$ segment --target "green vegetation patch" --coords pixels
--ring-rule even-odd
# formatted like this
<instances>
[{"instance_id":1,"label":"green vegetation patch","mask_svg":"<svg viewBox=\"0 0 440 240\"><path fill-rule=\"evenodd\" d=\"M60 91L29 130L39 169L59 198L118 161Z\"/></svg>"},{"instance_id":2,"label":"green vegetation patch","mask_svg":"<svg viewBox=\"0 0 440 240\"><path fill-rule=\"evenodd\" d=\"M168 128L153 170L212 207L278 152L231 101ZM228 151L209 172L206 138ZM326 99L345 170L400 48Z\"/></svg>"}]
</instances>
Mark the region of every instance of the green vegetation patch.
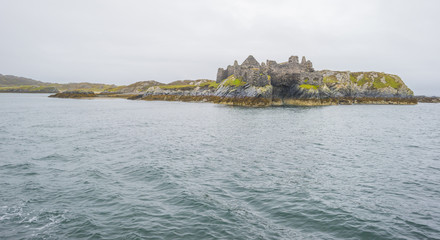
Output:
<instances>
[{"instance_id":1,"label":"green vegetation patch","mask_svg":"<svg viewBox=\"0 0 440 240\"><path fill-rule=\"evenodd\" d=\"M233 75L230 76L224 80L222 84L224 85L222 86L229 86L238 87L242 86L246 84L246 82L242 81L242 78L237 78Z\"/></svg>"},{"instance_id":2,"label":"green vegetation patch","mask_svg":"<svg viewBox=\"0 0 440 240\"><path fill-rule=\"evenodd\" d=\"M371 80L365 77L364 77L356 83L360 86L362 86L368 82L371 82Z\"/></svg>"},{"instance_id":3,"label":"green vegetation patch","mask_svg":"<svg viewBox=\"0 0 440 240\"><path fill-rule=\"evenodd\" d=\"M109 88L104 91L111 92L117 92L122 91L120 90L124 88L127 86L117 86L119 87Z\"/></svg>"},{"instance_id":4,"label":"green vegetation patch","mask_svg":"<svg viewBox=\"0 0 440 240\"><path fill-rule=\"evenodd\" d=\"M378 77L375 78L373 82L373 86L378 89L387 87L391 87L395 89L397 89L401 87L402 85L396 78L391 75L388 74L378 73ZM381 80L385 79L385 83Z\"/></svg>"},{"instance_id":5,"label":"green vegetation patch","mask_svg":"<svg viewBox=\"0 0 440 240\"><path fill-rule=\"evenodd\" d=\"M70 91L78 91L89 92L89 91L97 93L101 92L106 90L107 89L93 88L75 88L77 89L69 90Z\"/></svg>"},{"instance_id":6,"label":"green vegetation patch","mask_svg":"<svg viewBox=\"0 0 440 240\"><path fill-rule=\"evenodd\" d=\"M204 87L213 88L217 88L219 84L215 82L203 82L205 83L201 83L199 86L202 88Z\"/></svg>"},{"instance_id":7,"label":"green vegetation patch","mask_svg":"<svg viewBox=\"0 0 440 240\"><path fill-rule=\"evenodd\" d=\"M24 86L18 86L4 87L0 87L0 90L18 89L26 90L31 89L38 88L35 86L30 86L26 85Z\"/></svg>"},{"instance_id":8,"label":"green vegetation patch","mask_svg":"<svg viewBox=\"0 0 440 240\"><path fill-rule=\"evenodd\" d=\"M357 77L354 76L354 74L350 74L350 78L351 82L357 84L358 79L357 81Z\"/></svg>"},{"instance_id":9,"label":"green vegetation patch","mask_svg":"<svg viewBox=\"0 0 440 240\"><path fill-rule=\"evenodd\" d=\"M82 82L84 83L76 83L58 84L56 83L47 85L56 88L60 91L75 91L77 90L86 91L101 92L111 88L115 88L117 86L113 85L101 84L88 83Z\"/></svg>"},{"instance_id":10,"label":"green vegetation patch","mask_svg":"<svg viewBox=\"0 0 440 240\"><path fill-rule=\"evenodd\" d=\"M0 87L0 92L25 92L34 93L32 92L39 93L53 93L58 91L56 88L48 86L37 86L25 85L23 86L16 86Z\"/></svg>"},{"instance_id":11,"label":"green vegetation patch","mask_svg":"<svg viewBox=\"0 0 440 240\"><path fill-rule=\"evenodd\" d=\"M302 84L298 87L305 89L313 89L317 90L319 86L317 85L303 84Z\"/></svg>"},{"instance_id":12,"label":"green vegetation patch","mask_svg":"<svg viewBox=\"0 0 440 240\"><path fill-rule=\"evenodd\" d=\"M382 82L381 79L382 79L381 77L377 77L373 82L373 87L377 89L379 89L387 87L388 85Z\"/></svg>"},{"instance_id":13,"label":"green vegetation patch","mask_svg":"<svg viewBox=\"0 0 440 240\"><path fill-rule=\"evenodd\" d=\"M385 75L385 80L388 85L395 89L397 89L401 87L403 85L398 81L394 78L395 77L389 75Z\"/></svg>"},{"instance_id":14,"label":"green vegetation patch","mask_svg":"<svg viewBox=\"0 0 440 240\"><path fill-rule=\"evenodd\" d=\"M365 73L364 73L361 79L357 81L357 85L360 86L362 86L368 82L372 82L372 81L369 76Z\"/></svg>"},{"instance_id":15,"label":"green vegetation patch","mask_svg":"<svg viewBox=\"0 0 440 240\"><path fill-rule=\"evenodd\" d=\"M329 84L333 83L337 83L339 82L336 77L335 75L332 75L328 76L324 76L323 78L323 82Z\"/></svg>"},{"instance_id":16,"label":"green vegetation patch","mask_svg":"<svg viewBox=\"0 0 440 240\"><path fill-rule=\"evenodd\" d=\"M351 73L350 75L350 79L354 84L355 82L358 86L362 86L367 83L370 83L373 88L379 89L389 87L396 89L400 88L402 85L398 76L382 73L373 73L378 76L377 77L373 77L374 75L370 72L361 72L357 73ZM362 77L359 81L358 78L362 73ZM381 81L384 79L386 81Z\"/></svg>"},{"instance_id":17,"label":"green vegetation patch","mask_svg":"<svg viewBox=\"0 0 440 240\"><path fill-rule=\"evenodd\" d=\"M159 87L159 88L167 90L192 90L198 86L196 85L162 85L160 86Z\"/></svg>"},{"instance_id":18,"label":"green vegetation patch","mask_svg":"<svg viewBox=\"0 0 440 240\"><path fill-rule=\"evenodd\" d=\"M372 80L367 73L359 72L355 72L357 73L350 73L350 81L353 83L359 85L357 86L362 86L367 83L370 82L371 84ZM359 78L362 74L362 78L360 80Z\"/></svg>"},{"instance_id":19,"label":"green vegetation patch","mask_svg":"<svg viewBox=\"0 0 440 240\"><path fill-rule=\"evenodd\" d=\"M306 83L310 80L307 78L305 78L304 81Z\"/></svg>"}]
</instances>

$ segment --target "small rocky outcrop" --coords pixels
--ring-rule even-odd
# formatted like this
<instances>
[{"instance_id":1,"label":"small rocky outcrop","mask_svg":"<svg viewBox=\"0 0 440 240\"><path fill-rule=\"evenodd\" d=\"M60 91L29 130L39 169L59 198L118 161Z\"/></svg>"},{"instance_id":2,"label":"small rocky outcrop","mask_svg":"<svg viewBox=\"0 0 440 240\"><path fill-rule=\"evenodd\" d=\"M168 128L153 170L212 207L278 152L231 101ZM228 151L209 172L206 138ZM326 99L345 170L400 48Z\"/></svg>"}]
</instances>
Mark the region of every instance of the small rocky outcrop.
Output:
<instances>
[{"instance_id":1,"label":"small rocky outcrop","mask_svg":"<svg viewBox=\"0 0 440 240\"><path fill-rule=\"evenodd\" d=\"M97 95L92 91L64 91L66 92L57 93L53 95L48 96L50 97L59 98L86 98L97 97Z\"/></svg>"},{"instance_id":2,"label":"small rocky outcrop","mask_svg":"<svg viewBox=\"0 0 440 240\"><path fill-rule=\"evenodd\" d=\"M166 85L154 86L149 88L136 98L138 98L145 100L161 100L159 99L167 100L165 99L172 100L189 99L194 96L194 101L198 101L203 98L209 96L214 96L215 92L218 88L218 84L211 80L203 79L198 80L188 80L176 81Z\"/></svg>"},{"instance_id":3,"label":"small rocky outcrop","mask_svg":"<svg viewBox=\"0 0 440 240\"><path fill-rule=\"evenodd\" d=\"M417 102L428 103L440 103L440 97L436 97L434 96L430 97L426 96L416 96L415 98L419 101Z\"/></svg>"}]
</instances>

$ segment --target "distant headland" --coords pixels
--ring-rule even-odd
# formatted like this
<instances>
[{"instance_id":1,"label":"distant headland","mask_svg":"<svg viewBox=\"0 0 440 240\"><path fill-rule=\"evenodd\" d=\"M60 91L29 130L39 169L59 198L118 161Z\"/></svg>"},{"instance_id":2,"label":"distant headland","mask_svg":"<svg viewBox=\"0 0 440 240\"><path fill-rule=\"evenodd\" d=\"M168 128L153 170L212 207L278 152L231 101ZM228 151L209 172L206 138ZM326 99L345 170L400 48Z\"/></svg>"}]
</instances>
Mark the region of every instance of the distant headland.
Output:
<instances>
[{"instance_id":1,"label":"distant headland","mask_svg":"<svg viewBox=\"0 0 440 240\"><path fill-rule=\"evenodd\" d=\"M378 72L358 72L325 70L315 71L312 62L303 57L300 63L298 56L291 56L287 62L280 63L270 60L260 63L251 54L241 65L235 60L233 65L218 69L216 81L205 79L176 81L168 84L164 84L156 81L144 81L125 86L120 86L101 84L81 83L59 84L44 83L30 79L0 75L0 92L42 92L57 93L50 97L66 98L101 97L120 97L129 99L152 100L179 101L212 102L230 105L247 106L282 106L295 105L306 106L348 104L417 104L418 100L424 102L440 102L440 98L423 96L415 97L413 93L397 75Z\"/></svg>"}]
</instances>

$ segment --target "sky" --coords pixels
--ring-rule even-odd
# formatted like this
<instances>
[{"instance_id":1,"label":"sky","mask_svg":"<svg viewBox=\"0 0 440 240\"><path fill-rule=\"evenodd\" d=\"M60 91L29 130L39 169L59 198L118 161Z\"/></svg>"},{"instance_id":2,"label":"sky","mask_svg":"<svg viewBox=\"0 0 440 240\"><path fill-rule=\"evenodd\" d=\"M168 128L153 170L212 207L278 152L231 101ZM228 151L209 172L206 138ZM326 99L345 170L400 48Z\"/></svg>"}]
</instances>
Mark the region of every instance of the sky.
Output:
<instances>
[{"instance_id":1,"label":"sky","mask_svg":"<svg viewBox=\"0 0 440 240\"><path fill-rule=\"evenodd\" d=\"M283 63L292 55L304 56L313 62L315 70L376 71L397 74L418 95L440 95L440 13L440 0L331 0L271 0L164 0L160 1L140 0L0 0L0 74L27 77L46 82L92 82L125 85L139 81L154 80L166 83L177 80L205 78L215 80L218 68L233 64L234 59L241 63L249 55L253 55L260 63L268 59Z\"/></svg>"}]
</instances>

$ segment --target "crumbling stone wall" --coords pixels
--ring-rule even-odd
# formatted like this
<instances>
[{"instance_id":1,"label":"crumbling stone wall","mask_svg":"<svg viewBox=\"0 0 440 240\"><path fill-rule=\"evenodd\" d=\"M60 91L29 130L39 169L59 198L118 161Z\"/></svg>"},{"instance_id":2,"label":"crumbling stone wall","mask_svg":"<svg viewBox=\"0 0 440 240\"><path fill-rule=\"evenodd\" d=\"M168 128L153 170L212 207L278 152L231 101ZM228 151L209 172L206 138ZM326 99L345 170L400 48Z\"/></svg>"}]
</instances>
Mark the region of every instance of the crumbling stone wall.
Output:
<instances>
[{"instance_id":1,"label":"crumbling stone wall","mask_svg":"<svg viewBox=\"0 0 440 240\"><path fill-rule=\"evenodd\" d=\"M309 84L318 84L322 83L322 74L314 71L312 62L303 57L300 64L299 61L298 56L291 56L288 60L288 62L280 63L271 60L267 60L266 63L262 62L261 65L251 54L240 66L236 60L235 60L233 65L229 65L226 69L220 68L218 69L217 78L217 82L219 83L228 77L232 75L243 80L253 86L261 87L266 85L281 86L291 86L295 84L302 84L310 82Z\"/></svg>"}]
</instances>

